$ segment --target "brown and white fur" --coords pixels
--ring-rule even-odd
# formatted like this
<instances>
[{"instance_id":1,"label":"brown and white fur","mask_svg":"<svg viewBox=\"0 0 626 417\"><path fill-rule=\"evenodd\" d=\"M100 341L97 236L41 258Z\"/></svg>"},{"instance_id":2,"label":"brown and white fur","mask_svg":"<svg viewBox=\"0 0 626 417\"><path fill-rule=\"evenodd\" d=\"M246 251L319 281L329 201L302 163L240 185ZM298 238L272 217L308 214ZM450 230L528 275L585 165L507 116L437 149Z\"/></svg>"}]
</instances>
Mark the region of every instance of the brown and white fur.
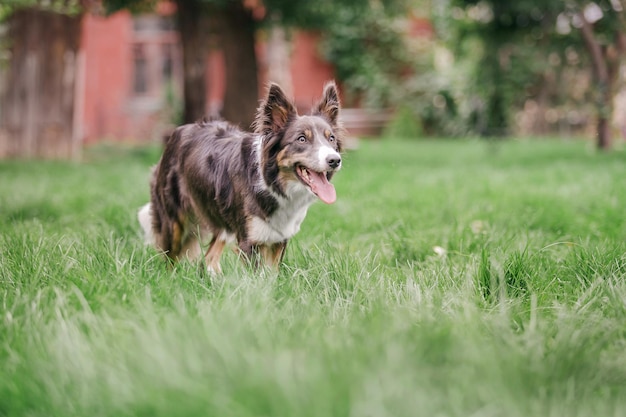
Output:
<instances>
[{"instance_id":1,"label":"brown and white fur","mask_svg":"<svg viewBox=\"0 0 626 417\"><path fill-rule=\"evenodd\" d=\"M224 121L205 122L185 125L177 128L166 142L164 152L154 172L151 184L151 201L140 210L138 218L146 233L146 239L175 261L183 257L196 258L201 255L200 242L211 237L205 258L209 271L220 272L220 256L228 243L235 242L246 260L256 265L263 263L276 269L282 260L287 243L298 231L310 205L319 198L326 203L334 203L336 196L334 188L329 182L334 173L341 168L342 130L338 120L340 104L335 82L328 82L324 89L322 99L312 110L311 115L300 116L278 85L272 83L258 110L254 124L254 133L245 132Z\"/></svg>"}]
</instances>

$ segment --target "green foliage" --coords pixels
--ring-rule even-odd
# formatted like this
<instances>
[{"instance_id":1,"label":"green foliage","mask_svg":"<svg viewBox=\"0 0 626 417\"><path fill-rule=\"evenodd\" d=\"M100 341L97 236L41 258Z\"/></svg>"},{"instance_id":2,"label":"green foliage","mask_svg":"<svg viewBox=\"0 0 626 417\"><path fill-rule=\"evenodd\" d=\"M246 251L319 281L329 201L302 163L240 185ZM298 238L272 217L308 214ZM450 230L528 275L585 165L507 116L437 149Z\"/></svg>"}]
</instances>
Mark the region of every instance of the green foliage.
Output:
<instances>
[{"instance_id":1,"label":"green foliage","mask_svg":"<svg viewBox=\"0 0 626 417\"><path fill-rule=\"evenodd\" d=\"M402 106L397 108L393 118L385 127L385 136L397 138L416 138L422 136L422 130L419 121L412 110L406 106Z\"/></svg>"},{"instance_id":2,"label":"green foliage","mask_svg":"<svg viewBox=\"0 0 626 417\"><path fill-rule=\"evenodd\" d=\"M348 105L360 104L372 108L383 108L393 103L399 81L404 73L410 68L410 59L406 48L404 28L395 8L385 7L381 3L378 7L364 8L352 7L338 8L324 33L323 56L334 65L337 77L342 81L347 89L347 96Z\"/></svg>"},{"instance_id":3,"label":"green foliage","mask_svg":"<svg viewBox=\"0 0 626 417\"><path fill-rule=\"evenodd\" d=\"M76 14L82 11L82 4L81 0L4 0L0 5L0 22L8 18L13 11L17 9L28 8L35 8L63 14L69 14L71 15Z\"/></svg>"},{"instance_id":4,"label":"green foliage","mask_svg":"<svg viewBox=\"0 0 626 417\"><path fill-rule=\"evenodd\" d=\"M614 42L616 33L624 31L624 22L626 10L626 6L623 0L597 0L592 3L597 5L601 13L597 21L593 22L594 30L599 40L602 45L607 45ZM570 19L570 23L574 30L581 25L575 21L574 14L583 11L590 3L578 1L567 4L563 13Z\"/></svg>"},{"instance_id":5,"label":"green foliage","mask_svg":"<svg viewBox=\"0 0 626 417\"><path fill-rule=\"evenodd\" d=\"M553 10L554 2L543 4L533 1L507 2L496 0L489 2L465 1L455 1L455 12L448 17L448 27L452 27L450 38L460 59L469 60L470 75L465 93L471 103L469 116L471 127L479 134L489 136L504 136L510 133L514 112L522 107L529 94L528 89L539 81L549 64L547 57L551 51L545 45L553 26L550 22L555 20L557 11Z\"/></svg>"},{"instance_id":6,"label":"green foliage","mask_svg":"<svg viewBox=\"0 0 626 417\"><path fill-rule=\"evenodd\" d=\"M249 271L229 251L222 276L207 275L200 264L184 262L170 269L159 254L143 245L135 210L147 200L150 168L160 156L160 148L125 148L107 145L87 150L84 163L4 161L0 165L0 248L0 415L99 416L249 416L268 415L309 416L378 415L412 416L416 414L457 416L478 415L621 415L626 408L625 309L626 289L625 190L619 179L626 177L625 153L594 154L586 143L507 141L494 148L477 141L379 141L362 142L359 150L345 154L345 167L334 179L340 199L333 205L313 205L298 236L290 242L283 270L277 274Z\"/></svg>"},{"instance_id":7,"label":"green foliage","mask_svg":"<svg viewBox=\"0 0 626 417\"><path fill-rule=\"evenodd\" d=\"M375 14L377 10L384 9L387 13L394 14L402 13L405 9L407 0L378 0L374 1L366 0L314 0L302 2L287 0L268 0L263 3L267 9L269 17L277 20L287 26L292 26L302 28L324 30L337 24L338 14L344 12L354 15L365 16L371 13Z\"/></svg>"},{"instance_id":8,"label":"green foliage","mask_svg":"<svg viewBox=\"0 0 626 417\"><path fill-rule=\"evenodd\" d=\"M148 12L153 11L157 4L159 0L103 0L103 4L107 13L109 14L125 9L135 13Z\"/></svg>"},{"instance_id":9,"label":"green foliage","mask_svg":"<svg viewBox=\"0 0 626 417\"><path fill-rule=\"evenodd\" d=\"M591 114L588 94L582 97L579 91L581 82L571 82L573 72L579 72L578 80L584 69L590 73L590 61L579 31L580 23L575 16L590 4L598 5L602 15L593 25L601 44L608 45L623 28L624 12L615 8L609 0L592 3L565 2L561 0L527 0L511 2L504 0L451 0L450 7L437 9L435 21L459 60L467 62L470 70L467 86L463 94L466 103L470 103L469 122L474 131L483 135L507 135L513 131L515 114L521 110L529 99L543 102L557 114L557 118L568 124L567 115L573 112ZM569 84L559 83L560 79L570 79Z\"/></svg>"},{"instance_id":10,"label":"green foliage","mask_svg":"<svg viewBox=\"0 0 626 417\"><path fill-rule=\"evenodd\" d=\"M460 78L449 71L435 66L435 55L441 51L440 42L423 36L416 38L409 38L409 28L412 11L410 7L425 6L422 2L398 2L388 5L364 9L354 8L338 9L324 34L323 54L335 67L337 76L347 88L346 105L351 106L363 106L371 108L392 108L397 110L395 117L388 129L389 133L395 136L415 136L419 132L426 135L447 135L458 136L466 133L466 126L457 107L455 94Z\"/></svg>"}]
</instances>

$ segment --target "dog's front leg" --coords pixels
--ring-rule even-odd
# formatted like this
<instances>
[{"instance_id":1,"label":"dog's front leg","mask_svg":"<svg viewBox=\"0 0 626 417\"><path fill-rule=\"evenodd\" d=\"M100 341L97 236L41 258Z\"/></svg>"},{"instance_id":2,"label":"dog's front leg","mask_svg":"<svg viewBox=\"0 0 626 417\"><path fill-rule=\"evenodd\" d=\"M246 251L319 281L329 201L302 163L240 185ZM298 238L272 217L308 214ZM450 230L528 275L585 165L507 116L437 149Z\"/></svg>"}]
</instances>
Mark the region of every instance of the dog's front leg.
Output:
<instances>
[{"instance_id":1,"label":"dog's front leg","mask_svg":"<svg viewBox=\"0 0 626 417\"><path fill-rule=\"evenodd\" d=\"M273 244L255 244L248 241L241 241L239 244L240 253L246 263L256 269L259 269L262 265L270 267L273 270L278 271L283 258L288 241L281 242Z\"/></svg>"},{"instance_id":2,"label":"dog's front leg","mask_svg":"<svg viewBox=\"0 0 626 417\"><path fill-rule=\"evenodd\" d=\"M225 240L219 238L219 234L215 234L210 243L208 249L206 253L205 258L207 265L207 269L211 272L217 273L221 273L220 258L226 244Z\"/></svg>"},{"instance_id":3,"label":"dog's front leg","mask_svg":"<svg viewBox=\"0 0 626 417\"><path fill-rule=\"evenodd\" d=\"M260 253L264 260L264 263L275 271L279 271L279 266L283 259L287 243L287 241L276 243L275 244L263 245L260 248Z\"/></svg>"},{"instance_id":4,"label":"dog's front leg","mask_svg":"<svg viewBox=\"0 0 626 417\"><path fill-rule=\"evenodd\" d=\"M259 265L259 245L253 243L247 240L239 240L238 243L239 250L239 254L241 258L247 265L251 265L256 269Z\"/></svg>"},{"instance_id":5,"label":"dog's front leg","mask_svg":"<svg viewBox=\"0 0 626 417\"><path fill-rule=\"evenodd\" d=\"M263 265L268 266L277 271L279 262L282 258L282 255L286 242L283 242L276 244L269 245L252 243L248 241L240 241L239 243L240 255L247 264L258 270Z\"/></svg>"}]
</instances>

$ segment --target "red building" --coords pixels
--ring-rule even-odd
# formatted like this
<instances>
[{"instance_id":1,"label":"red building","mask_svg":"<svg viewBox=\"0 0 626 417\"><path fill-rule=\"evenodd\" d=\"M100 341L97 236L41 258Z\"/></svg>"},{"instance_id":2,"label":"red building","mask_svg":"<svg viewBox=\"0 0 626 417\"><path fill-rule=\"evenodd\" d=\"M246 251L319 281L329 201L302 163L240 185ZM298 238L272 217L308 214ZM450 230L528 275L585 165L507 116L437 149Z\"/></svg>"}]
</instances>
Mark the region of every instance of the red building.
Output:
<instances>
[{"instance_id":1,"label":"red building","mask_svg":"<svg viewBox=\"0 0 626 417\"><path fill-rule=\"evenodd\" d=\"M147 140L159 138L175 121L175 112L180 110L182 83L181 50L171 7L166 4L157 14L134 16L127 12L120 12L108 17L87 15L83 22L82 39L76 101L77 112L75 125L79 136L87 143L103 139L122 140ZM290 53L282 57L288 70L287 77L291 79L291 85L287 87L297 104L306 109L319 97L324 81L333 78L333 68L318 55L318 35L298 31L293 37L289 49ZM207 109L214 114L218 113L221 106L225 82L223 57L220 50L212 50L207 57ZM266 41L256 46L259 63L259 84L263 89L273 69L269 67L266 56L274 54ZM272 62L280 61L273 56Z\"/></svg>"}]
</instances>

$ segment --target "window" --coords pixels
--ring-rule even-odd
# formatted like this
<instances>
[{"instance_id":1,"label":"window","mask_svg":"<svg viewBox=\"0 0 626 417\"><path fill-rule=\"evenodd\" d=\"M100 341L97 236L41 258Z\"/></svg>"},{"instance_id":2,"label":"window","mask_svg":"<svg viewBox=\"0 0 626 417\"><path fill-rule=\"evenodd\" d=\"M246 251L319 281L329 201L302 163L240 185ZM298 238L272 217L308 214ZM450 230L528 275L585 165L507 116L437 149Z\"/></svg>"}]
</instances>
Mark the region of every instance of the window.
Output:
<instances>
[{"instance_id":1,"label":"window","mask_svg":"<svg viewBox=\"0 0 626 417\"><path fill-rule=\"evenodd\" d=\"M133 48L133 64L134 68L133 87L133 92L139 95L148 93L148 62L146 58L145 45L141 44L135 44Z\"/></svg>"},{"instance_id":2,"label":"window","mask_svg":"<svg viewBox=\"0 0 626 417\"><path fill-rule=\"evenodd\" d=\"M180 57L178 34L175 29L173 16L161 16L153 14L136 16L133 19L133 38L131 46L132 72L130 94L133 105L145 108L155 109L166 104L166 100L172 95L178 95L182 89L182 63Z\"/></svg>"}]
</instances>

